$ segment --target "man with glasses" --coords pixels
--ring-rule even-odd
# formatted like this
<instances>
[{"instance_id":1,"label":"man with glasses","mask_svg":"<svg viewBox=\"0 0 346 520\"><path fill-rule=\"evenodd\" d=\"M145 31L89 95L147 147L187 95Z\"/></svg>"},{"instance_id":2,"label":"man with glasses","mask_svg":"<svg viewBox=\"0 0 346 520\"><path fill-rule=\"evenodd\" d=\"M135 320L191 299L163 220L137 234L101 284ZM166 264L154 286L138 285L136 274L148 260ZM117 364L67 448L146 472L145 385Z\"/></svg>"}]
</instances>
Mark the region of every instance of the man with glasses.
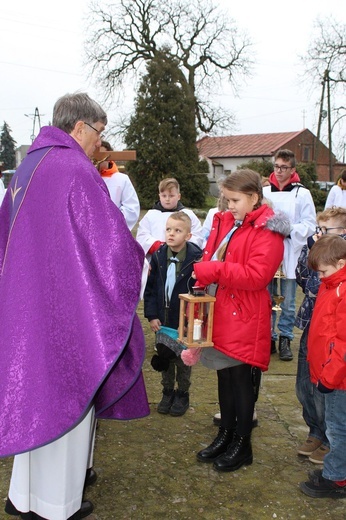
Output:
<instances>
[{"instance_id":1,"label":"man with glasses","mask_svg":"<svg viewBox=\"0 0 346 520\"><path fill-rule=\"evenodd\" d=\"M94 506L88 501L83 501L83 488L96 480L96 473L90 471L95 417L125 419L141 417L149 413L141 369L145 351L143 331L135 312L139 299L144 252L130 232L120 211L111 200L107 189L91 159L107 123L107 116L101 107L85 93L64 96L56 102L53 113L53 125L43 127L13 177L0 210L0 312L4 325L1 336L0 376L0 457L15 455L8 498L5 509L8 514L32 520L79 520L90 515Z\"/></svg>"},{"instance_id":2,"label":"man with glasses","mask_svg":"<svg viewBox=\"0 0 346 520\"><path fill-rule=\"evenodd\" d=\"M263 196L272 203L274 210L286 212L291 222L291 231L289 237L284 240L284 255L282 267L284 277L280 279L280 291L284 299L281 305L281 311L277 326L279 333L279 358L283 361L291 361L293 357L290 344L294 337L293 332L295 320L295 308L296 286L295 270L300 253L308 237L314 232L316 223L316 215L314 203L310 193L300 182L299 176L295 169L296 162L294 152L283 148L274 155L274 172L269 176L270 186L263 187ZM276 342L278 335L275 329L277 311L273 311L272 320L271 353L276 353ZM277 279L273 279L269 287L272 297L277 293Z\"/></svg>"}]
</instances>

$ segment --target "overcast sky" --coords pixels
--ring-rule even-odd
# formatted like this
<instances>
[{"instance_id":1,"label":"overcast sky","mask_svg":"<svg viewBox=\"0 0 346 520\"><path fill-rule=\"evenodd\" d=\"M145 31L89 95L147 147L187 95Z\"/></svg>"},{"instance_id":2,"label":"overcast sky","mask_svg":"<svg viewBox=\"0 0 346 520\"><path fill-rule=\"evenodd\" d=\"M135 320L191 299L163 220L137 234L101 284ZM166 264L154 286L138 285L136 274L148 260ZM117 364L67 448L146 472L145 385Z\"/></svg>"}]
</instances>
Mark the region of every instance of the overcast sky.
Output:
<instances>
[{"instance_id":1,"label":"overcast sky","mask_svg":"<svg viewBox=\"0 0 346 520\"><path fill-rule=\"evenodd\" d=\"M273 0L251 1L220 0L219 5L228 10L240 29L246 30L253 42L253 49L256 54L256 64L253 77L247 80L247 85L243 84L236 99L226 83L215 99L234 112L237 123L234 133L240 134L291 131L296 131L307 128L317 134L318 104L321 92L319 87L312 92L301 82L302 66L297 56L305 53L312 35L313 23L317 17L324 18L332 15L336 21L346 23L345 0L293 0L285 4ZM50 123L54 101L63 94L80 90L86 91L97 100L101 101L99 94L88 79L83 68L83 47L87 29L86 17L89 3L85 0L61 0L57 2L17 0L13 2L1 2L0 13L1 28L0 35L0 125L6 120L12 130L12 134L18 145L31 143L35 108L39 110L42 125ZM119 107L114 103L108 113L110 120L115 122L115 115ZM123 103L130 108L132 101L132 96ZM35 134L39 130L36 123Z\"/></svg>"}]
</instances>

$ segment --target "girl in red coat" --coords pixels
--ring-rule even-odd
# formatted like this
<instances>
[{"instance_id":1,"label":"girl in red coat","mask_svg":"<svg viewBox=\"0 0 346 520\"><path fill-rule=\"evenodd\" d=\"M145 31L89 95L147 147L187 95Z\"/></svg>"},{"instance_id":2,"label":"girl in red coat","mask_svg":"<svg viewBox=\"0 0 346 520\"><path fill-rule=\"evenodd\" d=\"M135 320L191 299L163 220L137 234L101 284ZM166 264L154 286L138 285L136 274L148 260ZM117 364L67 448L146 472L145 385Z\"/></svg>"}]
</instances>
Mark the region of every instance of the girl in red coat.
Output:
<instances>
[{"instance_id":1,"label":"girl in red coat","mask_svg":"<svg viewBox=\"0 0 346 520\"><path fill-rule=\"evenodd\" d=\"M289 233L290 227L288 219L282 215L275 215L272 209L262 202L262 188L260 175L252 170L239 170L226 178L221 184L222 194L227 199L229 211L215 214L211 231L203 255L203 261L194 265L194 275L198 281L199 285L208 286L208 293L215 293L216 298L214 319L213 336L214 348L201 348L201 362L209 368L217 370L221 423L217 437L208 447L197 454L197 459L202 462L213 462L217 471L233 471L246 464L251 464L253 459L250 439L254 406L254 394L251 376L252 366L258 367L263 371L267 371L270 358L270 340L271 300L267 288L283 258L283 240Z\"/></svg>"}]
</instances>

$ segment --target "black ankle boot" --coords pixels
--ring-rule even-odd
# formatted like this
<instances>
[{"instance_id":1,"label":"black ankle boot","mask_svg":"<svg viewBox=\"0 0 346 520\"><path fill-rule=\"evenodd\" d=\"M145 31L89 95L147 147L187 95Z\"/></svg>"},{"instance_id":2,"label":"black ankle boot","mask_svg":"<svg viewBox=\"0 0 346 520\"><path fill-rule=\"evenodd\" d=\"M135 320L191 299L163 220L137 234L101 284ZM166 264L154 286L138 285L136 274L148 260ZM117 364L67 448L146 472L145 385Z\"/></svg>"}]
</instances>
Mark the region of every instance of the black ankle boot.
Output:
<instances>
[{"instance_id":1,"label":"black ankle boot","mask_svg":"<svg viewBox=\"0 0 346 520\"><path fill-rule=\"evenodd\" d=\"M173 416L181 416L185 414L189 407L189 393L178 390L175 392L175 396L171 407L169 411L170 415Z\"/></svg>"},{"instance_id":2,"label":"black ankle boot","mask_svg":"<svg viewBox=\"0 0 346 520\"><path fill-rule=\"evenodd\" d=\"M271 339L271 354L273 354L277 353L276 345L276 341L273 339Z\"/></svg>"},{"instance_id":3,"label":"black ankle boot","mask_svg":"<svg viewBox=\"0 0 346 520\"><path fill-rule=\"evenodd\" d=\"M279 341L279 359L285 361L289 361L293 360L293 356L290 345L290 340L289 338L284 336L280 336Z\"/></svg>"},{"instance_id":4,"label":"black ankle boot","mask_svg":"<svg viewBox=\"0 0 346 520\"><path fill-rule=\"evenodd\" d=\"M222 471L227 472L234 471L238 469L244 465L250 465L253 461L253 457L251 443L251 437L250 435L242 437L235 433L234 439L232 443L224 454L217 458L214 462L213 468L218 471Z\"/></svg>"},{"instance_id":5,"label":"black ankle boot","mask_svg":"<svg viewBox=\"0 0 346 520\"><path fill-rule=\"evenodd\" d=\"M158 414L159 413L164 414L168 414L170 410L174 400L175 396L175 392L173 389L171 390L164 389L162 393L163 393L162 398L160 402L157 407Z\"/></svg>"},{"instance_id":6,"label":"black ankle boot","mask_svg":"<svg viewBox=\"0 0 346 520\"><path fill-rule=\"evenodd\" d=\"M222 454L226 452L227 448L232 441L234 433L234 429L227 429L221 426L220 425L219 431L217 436L211 444L206 448L197 453L197 459L202 462L212 462L218 457Z\"/></svg>"}]
</instances>

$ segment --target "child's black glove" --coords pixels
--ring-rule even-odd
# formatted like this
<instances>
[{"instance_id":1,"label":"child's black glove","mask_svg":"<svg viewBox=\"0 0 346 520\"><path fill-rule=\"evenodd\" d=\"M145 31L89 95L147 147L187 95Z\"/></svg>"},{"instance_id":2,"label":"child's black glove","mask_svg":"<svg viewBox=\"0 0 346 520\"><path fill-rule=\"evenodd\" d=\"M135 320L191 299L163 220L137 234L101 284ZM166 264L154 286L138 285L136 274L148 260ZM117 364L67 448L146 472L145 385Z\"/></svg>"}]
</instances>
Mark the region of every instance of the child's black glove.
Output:
<instances>
[{"instance_id":1,"label":"child's black glove","mask_svg":"<svg viewBox=\"0 0 346 520\"><path fill-rule=\"evenodd\" d=\"M151 360L151 364L154 369L155 370L160 372L168 370L171 358L172 359L178 358L172 349L161 343L156 344L157 351L157 355L154 355Z\"/></svg>"},{"instance_id":2,"label":"child's black glove","mask_svg":"<svg viewBox=\"0 0 346 520\"><path fill-rule=\"evenodd\" d=\"M308 249L310 250L315 243L316 241L313 237L316 235L311 235L313 236L308 237L307 241Z\"/></svg>"}]
</instances>

